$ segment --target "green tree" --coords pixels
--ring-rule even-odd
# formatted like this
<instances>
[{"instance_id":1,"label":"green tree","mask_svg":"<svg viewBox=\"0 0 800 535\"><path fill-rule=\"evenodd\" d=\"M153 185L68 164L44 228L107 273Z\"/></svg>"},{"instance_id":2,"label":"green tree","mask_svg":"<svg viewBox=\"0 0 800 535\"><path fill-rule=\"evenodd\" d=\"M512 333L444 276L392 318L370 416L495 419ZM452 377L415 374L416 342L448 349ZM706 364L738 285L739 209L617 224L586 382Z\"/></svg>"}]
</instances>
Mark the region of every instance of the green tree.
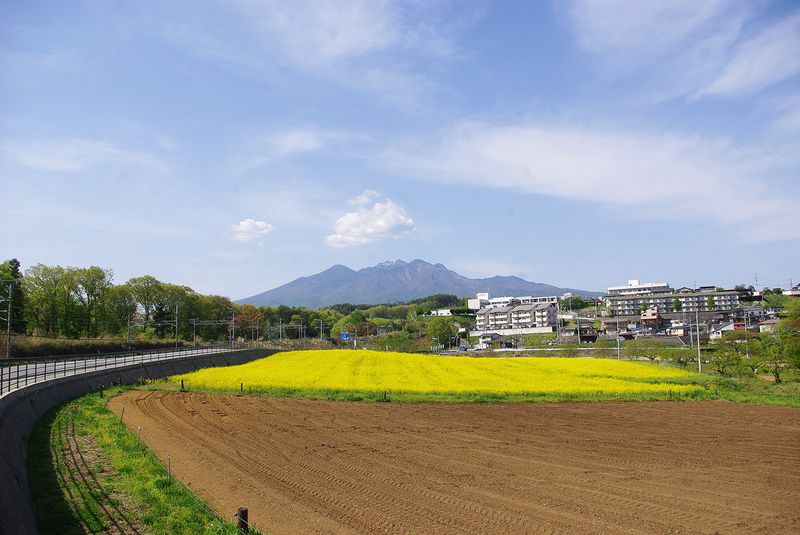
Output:
<instances>
[{"instance_id":1,"label":"green tree","mask_svg":"<svg viewBox=\"0 0 800 535\"><path fill-rule=\"evenodd\" d=\"M675 297L673 301L673 311L678 312L682 311L682 303L678 297Z\"/></svg>"},{"instance_id":2,"label":"green tree","mask_svg":"<svg viewBox=\"0 0 800 535\"><path fill-rule=\"evenodd\" d=\"M99 334L98 321L98 311L99 305L105 293L109 291L112 286L113 274L111 270L105 269L95 266L90 266L92 267L75 270L75 280L74 295L84 308L85 325L84 331L87 336L95 337Z\"/></svg>"},{"instance_id":3,"label":"green tree","mask_svg":"<svg viewBox=\"0 0 800 535\"><path fill-rule=\"evenodd\" d=\"M713 297L714 296L708 296L706 300L706 306L707 310L715 310L716 306L716 303Z\"/></svg>"},{"instance_id":4,"label":"green tree","mask_svg":"<svg viewBox=\"0 0 800 535\"><path fill-rule=\"evenodd\" d=\"M718 373L722 375L733 375L742 369L742 367L749 367L749 361L751 357L750 350L750 342L752 338L752 334L746 331L737 331L736 330L726 332L721 339L714 342L715 350L711 357L712 364Z\"/></svg>"},{"instance_id":5,"label":"green tree","mask_svg":"<svg viewBox=\"0 0 800 535\"><path fill-rule=\"evenodd\" d=\"M675 348L664 351L665 357L671 362L685 369L689 364L695 360L697 355L695 350L682 347L680 348Z\"/></svg>"},{"instance_id":6,"label":"green tree","mask_svg":"<svg viewBox=\"0 0 800 535\"><path fill-rule=\"evenodd\" d=\"M766 333L761 333L758 337L754 339L751 345L751 351L752 357L757 359L761 367L773 375L776 384L782 383L782 373L786 365L785 359L783 358L780 338L774 334Z\"/></svg>"},{"instance_id":7,"label":"green tree","mask_svg":"<svg viewBox=\"0 0 800 535\"><path fill-rule=\"evenodd\" d=\"M4 302L8 295L8 289L11 288L11 329L12 333L24 333L26 329L26 324L24 314L24 291L23 276L20 269L20 262L14 258L0 264L0 281L5 281L0 283L0 301ZM2 329L4 334L6 331L6 324L3 322ZM3 312L4 317L7 312L7 304Z\"/></svg>"},{"instance_id":8,"label":"green tree","mask_svg":"<svg viewBox=\"0 0 800 535\"><path fill-rule=\"evenodd\" d=\"M432 340L436 337L440 345L450 345L450 340L456 333L455 328L451 320L446 317L436 317L431 319L427 326L426 331L427 336Z\"/></svg>"},{"instance_id":9,"label":"green tree","mask_svg":"<svg viewBox=\"0 0 800 535\"><path fill-rule=\"evenodd\" d=\"M800 369L800 298L795 297L787 301L785 317L778 323L776 331L781 345L783 356L789 365L796 369Z\"/></svg>"},{"instance_id":10,"label":"green tree","mask_svg":"<svg viewBox=\"0 0 800 535\"><path fill-rule=\"evenodd\" d=\"M137 308L137 304L128 286L124 284L116 286L113 286L103 293L99 306L100 311L99 316L99 320L102 324L106 333L111 334L120 334L127 330L129 319L132 323L135 318Z\"/></svg>"},{"instance_id":11,"label":"green tree","mask_svg":"<svg viewBox=\"0 0 800 535\"><path fill-rule=\"evenodd\" d=\"M246 337L248 333L254 338L256 326L260 326L262 319L260 310L251 304L245 304L240 307L238 312L235 316L235 323L238 330L239 328Z\"/></svg>"},{"instance_id":12,"label":"green tree","mask_svg":"<svg viewBox=\"0 0 800 535\"><path fill-rule=\"evenodd\" d=\"M623 347L622 352L626 357L635 358L645 357L652 362L660 358L664 350L664 344L660 339L651 338L649 339L638 339L625 342Z\"/></svg>"},{"instance_id":13,"label":"green tree","mask_svg":"<svg viewBox=\"0 0 800 535\"><path fill-rule=\"evenodd\" d=\"M26 289L25 312L25 319L33 326L31 330L36 334L55 336L77 337L80 333L83 325L83 311L75 297L77 293L76 268L37 264L27 269L23 283Z\"/></svg>"},{"instance_id":14,"label":"green tree","mask_svg":"<svg viewBox=\"0 0 800 535\"><path fill-rule=\"evenodd\" d=\"M137 303L143 309L145 322L149 322L153 313L154 307L163 300L163 283L151 276L147 275L146 276L136 277L131 279L126 283L130 289Z\"/></svg>"}]
</instances>

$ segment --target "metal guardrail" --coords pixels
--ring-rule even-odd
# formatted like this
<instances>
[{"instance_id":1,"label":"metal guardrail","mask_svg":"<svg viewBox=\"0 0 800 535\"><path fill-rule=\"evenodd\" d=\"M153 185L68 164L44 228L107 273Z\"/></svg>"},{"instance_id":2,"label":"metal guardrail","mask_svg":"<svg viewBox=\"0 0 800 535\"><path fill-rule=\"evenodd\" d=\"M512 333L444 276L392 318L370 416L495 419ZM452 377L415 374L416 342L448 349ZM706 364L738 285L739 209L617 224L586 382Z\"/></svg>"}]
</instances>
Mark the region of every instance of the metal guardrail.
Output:
<instances>
[{"instance_id":1,"label":"metal guardrail","mask_svg":"<svg viewBox=\"0 0 800 535\"><path fill-rule=\"evenodd\" d=\"M241 349L237 345L226 344L222 345L134 351L90 355L47 357L39 357L3 360L0 366L0 397L29 385L61 377L71 376L101 370L112 369L142 363L167 360L190 356L220 353Z\"/></svg>"}]
</instances>

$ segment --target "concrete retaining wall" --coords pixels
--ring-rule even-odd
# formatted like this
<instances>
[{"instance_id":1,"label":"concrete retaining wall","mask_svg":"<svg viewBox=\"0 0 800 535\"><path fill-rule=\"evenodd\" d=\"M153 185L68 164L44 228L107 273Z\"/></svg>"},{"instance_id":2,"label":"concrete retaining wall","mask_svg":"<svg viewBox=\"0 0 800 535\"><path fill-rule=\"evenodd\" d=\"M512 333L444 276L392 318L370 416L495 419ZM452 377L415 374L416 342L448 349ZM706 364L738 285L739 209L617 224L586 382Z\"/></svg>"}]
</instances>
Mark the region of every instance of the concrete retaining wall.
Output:
<instances>
[{"instance_id":1,"label":"concrete retaining wall","mask_svg":"<svg viewBox=\"0 0 800 535\"><path fill-rule=\"evenodd\" d=\"M104 370L56 379L33 385L13 392L0 399L0 534L16 535L38 533L27 478L27 439L37 421L46 411L67 401L98 390L99 386L113 383L133 384L140 378L155 379L193 371L201 368L241 364L278 352L277 350L254 349L215 354L201 355L132 365L111 370Z\"/></svg>"}]
</instances>

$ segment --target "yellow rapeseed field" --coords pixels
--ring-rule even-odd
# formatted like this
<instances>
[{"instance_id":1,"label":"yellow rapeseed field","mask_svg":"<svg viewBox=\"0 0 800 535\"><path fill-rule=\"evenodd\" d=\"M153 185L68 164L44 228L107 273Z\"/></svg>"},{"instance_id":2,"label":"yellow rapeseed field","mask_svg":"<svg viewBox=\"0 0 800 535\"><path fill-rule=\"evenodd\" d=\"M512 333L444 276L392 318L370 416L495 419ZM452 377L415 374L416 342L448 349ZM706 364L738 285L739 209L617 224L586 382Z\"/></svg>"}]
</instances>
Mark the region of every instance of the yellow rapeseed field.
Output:
<instances>
[{"instance_id":1,"label":"yellow rapeseed field","mask_svg":"<svg viewBox=\"0 0 800 535\"><path fill-rule=\"evenodd\" d=\"M173 382L184 381L187 388L230 390L239 389L242 383L246 389L261 390L281 389L323 391L374 392L519 394L526 393L555 394L624 394L690 393L702 388L695 384L676 384L672 381L690 382L695 375L685 371L645 363L600 359L551 358L477 358L411 354L362 350L316 350L284 352L243 365L219 368L210 368L172 377Z\"/></svg>"}]
</instances>

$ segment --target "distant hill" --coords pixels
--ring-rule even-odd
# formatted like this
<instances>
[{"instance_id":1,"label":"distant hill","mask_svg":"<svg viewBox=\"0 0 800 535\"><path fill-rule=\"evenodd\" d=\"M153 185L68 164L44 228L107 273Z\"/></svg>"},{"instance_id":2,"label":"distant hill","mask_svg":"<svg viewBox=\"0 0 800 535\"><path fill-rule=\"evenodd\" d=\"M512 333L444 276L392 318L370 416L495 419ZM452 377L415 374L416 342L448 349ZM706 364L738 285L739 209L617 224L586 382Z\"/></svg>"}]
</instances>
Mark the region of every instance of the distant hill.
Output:
<instances>
[{"instance_id":1,"label":"distant hill","mask_svg":"<svg viewBox=\"0 0 800 535\"><path fill-rule=\"evenodd\" d=\"M240 304L266 305L273 306L283 305L316 308L342 303L365 304L377 304L411 300L435 294L450 294L473 297L477 292L489 292L493 296L514 296L531 295L535 296L560 295L567 291L586 296L602 295L601 293L569 288L562 288L542 283L530 282L515 276L497 276L479 279L470 279L448 269L442 264L433 264L417 259L410 262L399 260L385 262L356 271L342 265L335 265L325 271L306 277L301 277L291 282L259 294L235 301Z\"/></svg>"}]
</instances>

